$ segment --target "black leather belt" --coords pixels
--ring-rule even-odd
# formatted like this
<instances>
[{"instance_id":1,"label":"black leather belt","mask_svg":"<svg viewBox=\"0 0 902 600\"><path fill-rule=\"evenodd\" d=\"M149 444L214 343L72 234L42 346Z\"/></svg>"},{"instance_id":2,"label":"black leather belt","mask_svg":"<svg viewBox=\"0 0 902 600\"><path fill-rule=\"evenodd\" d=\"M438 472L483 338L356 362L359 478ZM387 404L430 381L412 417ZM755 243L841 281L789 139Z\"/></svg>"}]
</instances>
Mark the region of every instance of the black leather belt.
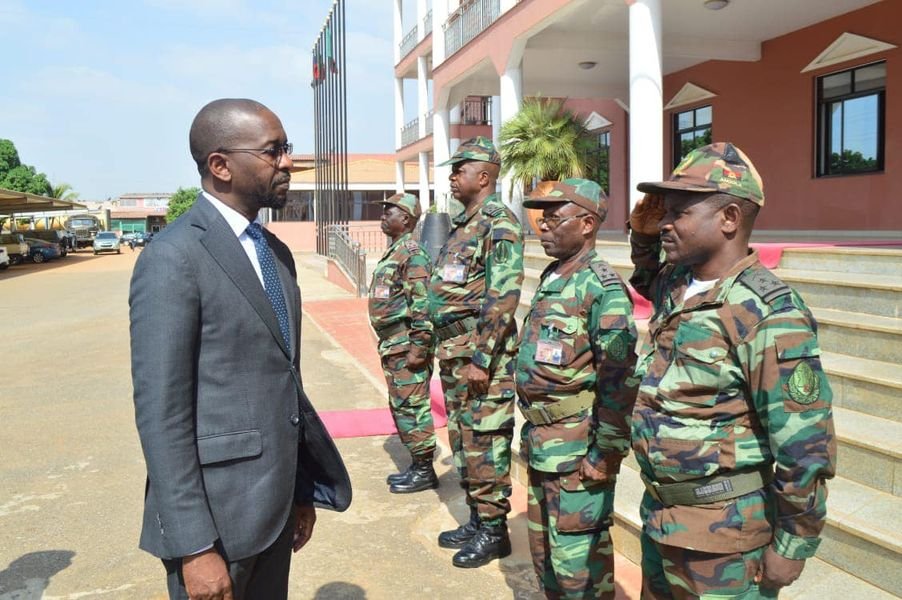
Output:
<instances>
[{"instance_id":1,"label":"black leather belt","mask_svg":"<svg viewBox=\"0 0 902 600\"><path fill-rule=\"evenodd\" d=\"M769 485L773 479L773 471L769 466L759 469L745 470L711 476L689 481L670 483L660 483L649 478L643 473L639 473L644 485L651 496L666 506L683 505L697 505L732 499L748 494Z\"/></svg>"},{"instance_id":2,"label":"black leather belt","mask_svg":"<svg viewBox=\"0 0 902 600\"><path fill-rule=\"evenodd\" d=\"M444 341L471 331L476 328L478 321L475 317L465 317L442 327L436 328L434 334L439 341Z\"/></svg>"}]
</instances>

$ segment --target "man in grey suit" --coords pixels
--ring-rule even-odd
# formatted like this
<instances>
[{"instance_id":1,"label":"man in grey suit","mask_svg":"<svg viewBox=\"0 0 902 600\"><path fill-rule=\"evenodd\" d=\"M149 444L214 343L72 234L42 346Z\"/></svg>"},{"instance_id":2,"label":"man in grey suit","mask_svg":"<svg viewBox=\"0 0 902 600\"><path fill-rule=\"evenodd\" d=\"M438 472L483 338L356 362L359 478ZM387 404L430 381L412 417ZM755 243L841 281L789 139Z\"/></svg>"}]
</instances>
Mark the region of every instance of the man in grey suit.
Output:
<instances>
[{"instance_id":1,"label":"man in grey suit","mask_svg":"<svg viewBox=\"0 0 902 600\"><path fill-rule=\"evenodd\" d=\"M201 175L203 191L191 209L160 233L138 258L131 282L130 301L132 367L136 421L148 472L140 547L164 561L170 598L213 599L286 598L291 549L298 550L310 539L316 518L314 506L345 510L351 499L350 483L340 455L304 393L300 373L300 295L290 249L258 224L258 209L284 207L290 178L291 148L279 118L264 106L252 100L224 99L211 102L196 115L190 133L190 150Z\"/></svg>"}]
</instances>

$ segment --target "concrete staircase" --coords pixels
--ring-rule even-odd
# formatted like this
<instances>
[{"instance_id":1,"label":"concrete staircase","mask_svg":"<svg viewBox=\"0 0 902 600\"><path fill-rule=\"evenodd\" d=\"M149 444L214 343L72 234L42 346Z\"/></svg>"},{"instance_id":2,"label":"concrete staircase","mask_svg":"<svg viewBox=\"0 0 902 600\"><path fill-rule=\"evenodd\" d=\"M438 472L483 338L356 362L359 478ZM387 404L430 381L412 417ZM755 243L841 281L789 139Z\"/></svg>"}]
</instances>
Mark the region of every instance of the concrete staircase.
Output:
<instances>
[{"instance_id":1,"label":"concrete staircase","mask_svg":"<svg viewBox=\"0 0 902 600\"><path fill-rule=\"evenodd\" d=\"M839 449L837 477L829 483L828 518L817 558L808 562L800 580L781 594L781 598L827 598L870 599L902 597L902 400L902 249L817 247L785 250L776 274L800 293L818 320L823 362L833 388L835 423ZM619 551L638 563L640 555L638 506L643 491L636 462L631 454L620 473L616 494L614 539ZM537 240L527 241L525 259L526 274L518 317L522 323L543 267L549 262ZM597 251L627 280L632 270L627 242L599 241ZM647 322L639 321L640 338L647 332ZM515 473L526 474L520 464Z\"/></svg>"}]
</instances>

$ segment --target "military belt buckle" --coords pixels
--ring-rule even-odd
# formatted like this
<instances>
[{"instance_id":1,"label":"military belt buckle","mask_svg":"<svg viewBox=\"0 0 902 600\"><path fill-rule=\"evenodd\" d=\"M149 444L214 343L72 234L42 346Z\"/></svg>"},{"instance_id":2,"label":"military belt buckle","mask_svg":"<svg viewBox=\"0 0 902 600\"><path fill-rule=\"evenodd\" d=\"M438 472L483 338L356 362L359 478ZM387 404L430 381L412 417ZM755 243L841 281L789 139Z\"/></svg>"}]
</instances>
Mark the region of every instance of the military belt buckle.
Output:
<instances>
[{"instance_id":1,"label":"military belt buckle","mask_svg":"<svg viewBox=\"0 0 902 600\"><path fill-rule=\"evenodd\" d=\"M542 419L542 423L541 424L545 425L550 424L554 422L551 415L548 411L544 405L542 405L535 408L535 409Z\"/></svg>"}]
</instances>

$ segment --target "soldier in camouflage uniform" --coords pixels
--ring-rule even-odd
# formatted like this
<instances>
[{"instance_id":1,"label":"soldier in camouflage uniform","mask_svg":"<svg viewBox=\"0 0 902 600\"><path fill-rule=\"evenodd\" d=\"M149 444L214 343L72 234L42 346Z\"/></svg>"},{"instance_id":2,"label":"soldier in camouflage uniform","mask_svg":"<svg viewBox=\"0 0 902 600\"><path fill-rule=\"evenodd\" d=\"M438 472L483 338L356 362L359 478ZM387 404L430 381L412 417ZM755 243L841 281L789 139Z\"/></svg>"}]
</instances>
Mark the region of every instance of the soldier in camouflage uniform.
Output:
<instances>
[{"instance_id":1,"label":"soldier in camouflage uniform","mask_svg":"<svg viewBox=\"0 0 902 600\"><path fill-rule=\"evenodd\" d=\"M437 341L436 351L448 417L449 440L471 512L468 523L439 535L439 546L460 549L451 561L457 567L478 567L511 552L505 516L510 511L510 450L513 431L515 386L513 376L516 340L515 311L518 305L523 276L523 240L520 226L515 216L494 193L501 160L491 141L481 136L462 143L447 164L452 164L451 192L466 208L452 220L452 230L436 261L429 287L429 308Z\"/></svg>"},{"instance_id":2,"label":"soldier in camouflage uniform","mask_svg":"<svg viewBox=\"0 0 902 600\"><path fill-rule=\"evenodd\" d=\"M538 581L548 598L614 598L614 560L610 533L616 475L629 448L629 418L636 395L638 381L634 377L636 332L632 316L632 305L622 279L594 252L597 232L607 213L607 203L598 183L582 179L570 179L540 185L523 206L544 209L539 221L542 244L546 253L557 260L545 268L522 329L516 368L516 381L520 407L526 421L521 432L521 450L528 461L529 482L528 493L529 542Z\"/></svg>"},{"instance_id":3,"label":"soldier in camouflage uniform","mask_svg":"<svg viewBox=\"0 0 902 600\"><path fill-rule=\"evenodd\" d=\"M421 214L418 198L410 194L397 194L381 202L384 206L380 229L393 240L374 270L369 293L369 319L379 339L378 349L388 388L389 406L402 442L410 453L412 460L410 468L404 472L388 475L391 493L410 493L438 487L438 480L432 463L436 443L430 404L429 384L433 365L433 329L428 313L427 290L431 269L430 257L411 235Z\"/></svg>"},{"instance_id":4,"label":"soldier in camouflage uniform","mask_svg":"<svg viewBox=\"0 0 902 600\"><path fill-rule=\"evenodd\" d=\"M757 252L749 250L748 240L764 197L761 180L750 160L731 143L717 143L692 151L675 169L669 181L639 184L638 189L647 194L631 213L633 274L631 281L639 293L653 302L654 311L636 369L641 383L632 418L632 441L647 490L642 500L643 598L771 598L800 576L805 560L815 555L826 514L826 481L835 473L835 441L831 407L831 390L821 365L814 318L798 294L759 263Z\"/></svg>"}]
</instances>

